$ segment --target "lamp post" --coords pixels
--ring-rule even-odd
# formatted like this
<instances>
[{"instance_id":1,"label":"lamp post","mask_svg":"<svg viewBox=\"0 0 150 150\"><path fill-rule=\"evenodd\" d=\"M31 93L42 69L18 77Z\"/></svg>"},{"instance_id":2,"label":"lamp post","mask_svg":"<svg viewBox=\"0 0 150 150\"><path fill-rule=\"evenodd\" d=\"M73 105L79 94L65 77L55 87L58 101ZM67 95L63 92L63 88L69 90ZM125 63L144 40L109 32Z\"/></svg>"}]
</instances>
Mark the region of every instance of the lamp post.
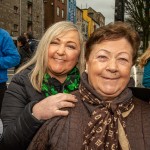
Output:
<instances>
[{"instance_id":1,"label":"lamp post","mask_svg":"<svg viewBox=\"0 0 150 150\"><path fill-rule=\"evenodd\" d=\"M124 21L124 0L115 0L115 21Z\"/></svg>"},{"instance_id":2,"label":"lamp post","mask_svg":"<svg viewBox=\"0 0 150 150\"><path fill-rule=\"evenodd\" d=\"M42 10L41 15L41 20L42 32L41 30L42 34L43 36L44 30L44 3L43 5L44 1L42 0L41 1Z\"/></svg>"}]
</instances>

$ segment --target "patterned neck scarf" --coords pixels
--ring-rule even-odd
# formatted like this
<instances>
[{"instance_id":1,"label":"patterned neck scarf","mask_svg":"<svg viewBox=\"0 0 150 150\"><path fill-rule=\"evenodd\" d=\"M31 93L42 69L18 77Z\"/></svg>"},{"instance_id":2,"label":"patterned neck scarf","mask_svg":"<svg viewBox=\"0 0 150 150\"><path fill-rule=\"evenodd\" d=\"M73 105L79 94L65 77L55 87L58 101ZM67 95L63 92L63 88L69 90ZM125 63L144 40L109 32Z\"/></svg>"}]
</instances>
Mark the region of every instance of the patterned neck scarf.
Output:
<instances>
[{"instance_id":1,"label":"patterned neck scarf","mask_svg":"<svg viewBox=\"0 0 150 150\"><path fill-rule=\"evenodd\" d=\"M67 77L63 84L61 83L56 79L55 78L51 78L49 74L45 74L44 77L42 85L42 91L45 95L47 97L51 95L54 95L61 92L64 93L69 93L78 89L80 80L80 76L79 71L75 66L69 73L67 76Z\"/></svg>"},{"instance_id":2,"label":"patterned neck scarf","mask_svg":"<svg viewBox=\"0 0 150 150\"><path fill-rule=\"evenodd\" d=\"M133 108L132 98L132 94L131 89L127 88L116 98L111 102L107 102L103 100L100 94L99 94L94 90L92 88L88 83L87 74L85 73L84 72L81 78L81 83L79 89L79 90L81 94L81 98L83 101L92 105L97 105L96 109L92 112L90 120L87 125L84 132L84 140L82 148L82 150L93 150L91 149L98 150L130 150L130 146L127 137L125 128L126 128L125 122L123 117L123 113L126 112L130 112Z\"/></svg>"}]
</instances>

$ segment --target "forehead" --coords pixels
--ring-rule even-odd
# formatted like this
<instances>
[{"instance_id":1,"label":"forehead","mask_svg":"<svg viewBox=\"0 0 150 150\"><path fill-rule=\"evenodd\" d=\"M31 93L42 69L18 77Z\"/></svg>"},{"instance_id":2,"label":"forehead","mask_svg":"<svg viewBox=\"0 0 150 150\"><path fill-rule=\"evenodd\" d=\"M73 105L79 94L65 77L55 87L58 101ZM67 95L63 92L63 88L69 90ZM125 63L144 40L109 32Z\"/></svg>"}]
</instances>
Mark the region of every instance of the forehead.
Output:
<instances>
[{"instance_id":1,"label":"forehead","mask_svg":"<svg viewBox=\"0 0 150 150\"><path fill-rule=\"evenodd\" d=\"M111 54L127 53L132 54L133 52L133 50L131 44L125 39L123 38L121 39L108 41L108 40L103 41L97 44L94 44L92 47L91 55L93 53L98 53L96 52L101 51L104 50L102 51L107 52ZM105 50L107 51L104 51Z\"/></svg>"},{"instance_id":2,"label":"forehead","mask_svg":"<svg viewBox=\"0 0 150 150\"><path fill-rule=\"evenodd\" d=\"M78 31L74 30L70 30L68 31L64 31L58 34L54 37L54 39L59 38L57 39L66 38L74 38L72 37L77 38L79 39L79 35Z\"/></svg>"}]
</instances>

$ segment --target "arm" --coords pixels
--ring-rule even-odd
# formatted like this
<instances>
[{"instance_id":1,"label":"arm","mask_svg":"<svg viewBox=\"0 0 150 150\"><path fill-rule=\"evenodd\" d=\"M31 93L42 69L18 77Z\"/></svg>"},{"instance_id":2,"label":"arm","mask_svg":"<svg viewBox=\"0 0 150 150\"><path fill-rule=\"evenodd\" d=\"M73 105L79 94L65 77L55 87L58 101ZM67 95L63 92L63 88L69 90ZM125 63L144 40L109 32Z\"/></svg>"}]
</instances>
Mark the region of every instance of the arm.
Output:
<instances>
[{"instance_id":1,"label":"arm","mask_svg":"<svg viewBox=\"0 0 150 150\"><path fill-rule=\"evenodd\" d=\"M33 137L43 123L43 121L38 121L41 120L46 120L51 118L55 116L64 116L68 115L68 111L66 110L60 110L60 108L68 107L72 107L76 106L72 103L77 102L77 101L74 95L60 93L56 95L50 96L44 99L41 95L41 93L38 97L39 93L34 91L33 87L31 88L30 84L27 84L28 80L27 75L23 73L25 75L21 76L20 77L17 73L12 80L7 90L3 101L4 101L2 109L2 119L4 126L4 141L5 145L8 145L10 149L21 150L26 149L26 148ZM33 111L33 116L32 114Z\"/></svg>"},{"instance_id":2,"label":"arm","mask_svg":"<svg viewBox=\"0 0 150 150\"><path fill-rule=\"evenodd\" d=\"M47 127L49 126L49 121L46 121L48 122L44 122L46 123L42 125L42 126L38 131L31 142L27 150L47 150L48 147L47 147L49 139L49 135Z\"/></svg>"},{"instance_id":3,"label":"arm","mask_svg":"<svg viewBox=\"0 0 150 150\"><path fill-rule=\"evenodd\" d=\"M31 101L28 93L26 89L27 87L23 84L23 80L22 79L18 77L14 77L8 88L8 89L4 97L2 110L2 114L1 115L4 127L4 131L3 135L4 141L5 146L8 146L8 149L23 150L27 147L29 143L32 139L34 135L43 123L43 122L38 120L31 115L31 111L32 107L36 102L37 101Z\"/></svg>"},{"instance_id":4,"label":"arm","mask_svg":"<svg viewBox=\"0 0 150 150\"><path fill-rule=\"evenodd\" d=\"M0 43L0 51L1 49L0 57L0 69L6 69L16 66L18 63L19 65L20 60L20 56L16 47L12 39L9 34L10 33L8 33L4 31L5 32L0 32L0 36L2 36Z\"/></svg>"},{"instance_id":5,"label":"arm","mask_svg":"<svg viewBox=\"0 0 150 150\"><path fill-rule=\"evenodd\" d=\"M31 142L27 150L48 150L52 148L53 150L55 146L55 148L57 149L56 147L59 145L57 145L58 143L57 142L59 141L62 134L64 130L65 125L67 117L59 117L61 116L57 117L47 120L38 131Z\"/></svg>"}]
</instances>

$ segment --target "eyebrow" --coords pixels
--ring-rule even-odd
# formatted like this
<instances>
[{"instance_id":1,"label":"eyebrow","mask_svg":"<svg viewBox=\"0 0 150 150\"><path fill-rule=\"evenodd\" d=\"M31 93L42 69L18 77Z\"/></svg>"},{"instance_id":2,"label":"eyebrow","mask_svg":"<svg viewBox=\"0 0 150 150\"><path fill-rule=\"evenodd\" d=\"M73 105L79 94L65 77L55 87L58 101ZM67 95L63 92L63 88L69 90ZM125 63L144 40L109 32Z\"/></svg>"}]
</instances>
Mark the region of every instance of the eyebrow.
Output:
<instances>
[{"instance_id":1,"label":"eyebrow","mask_svg":"<svg viewBox=\"0 0 150 150\"><path fill-rule=\"evenodd\" d=\"M77 43L73 41L67 41L67 43L75 43L73 44L77 45ZM62 41L60 39L60 38L55 38L54 40ZM53 41L53 40L52 39L52 41Z\"/></svg>"},{"instance_id":2,"label":"eyebrow","mask_svg":"<svg viewBox=\"0 0 150 150\"><path fill-rule=\"evenodd\" d=\"M99 49L97 53L100 51L104 51L108 53L112 53L108 51L109 50L103 49Z\"/></svg>"},{"instance_id":3,"label":"eyebrow","mask_svg":"<svg viewBox=\"0 0 150 150\"><path fill-rule=\"evenodd\" d=\"M111 52L105 49L100 49L98 52L102 50L103 51L108 52L106 53L111 53ZM123 53L128 54L128 53L124 51L119 53L118 54L118 55Z\"/></svg>"}]
</instances>

